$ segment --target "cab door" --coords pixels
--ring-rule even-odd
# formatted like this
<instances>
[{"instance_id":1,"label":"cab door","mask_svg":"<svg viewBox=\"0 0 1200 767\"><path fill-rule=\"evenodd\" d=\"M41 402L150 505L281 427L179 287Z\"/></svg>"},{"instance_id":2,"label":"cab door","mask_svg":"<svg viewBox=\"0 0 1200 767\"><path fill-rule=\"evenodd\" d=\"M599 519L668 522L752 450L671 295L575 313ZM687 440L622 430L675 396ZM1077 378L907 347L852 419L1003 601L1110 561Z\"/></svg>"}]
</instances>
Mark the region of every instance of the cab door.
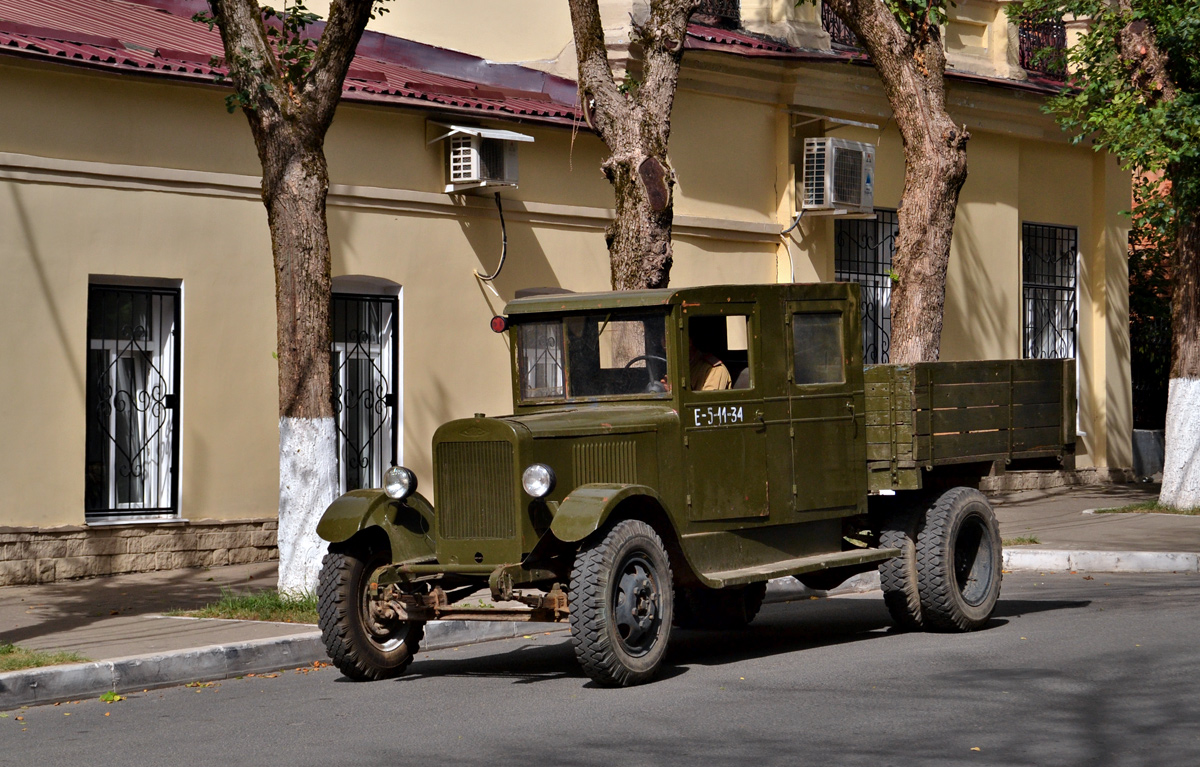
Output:
<instances>
[{"instance_id":1,"label":"cab door","mask_svg":"<svg viewBox=\"0 0 1200 767\"><path fill-rule=\"evenodd\" d=\"M682 422L689 518L694 521L756 519L768 516L767 450L759 360L761 343L759 307L747 303L685 308L682 347L684 354L680 380L684 387L680 417ZM692 370L707 370L716 359L727 369L729 388L702 390L700 380L692 381ZM696 365L690 365L692 346L702 355ZM710 380L723 378L719 370Z\"/></svg>"},{"instance_id":2,"label":"cab door","mask_svg":"<svg viewBox=\"0 0 1200 767\"><path fill-rule=\"evenodd\" d=\"M853 293L846 298L790 301L786 305L785 323L789 357L788 378L793 475L793 509L811 519L855 514L866 497L865 453L866 447L861 349L858 340L858 306Z\"/></svg>"}]
</instances>

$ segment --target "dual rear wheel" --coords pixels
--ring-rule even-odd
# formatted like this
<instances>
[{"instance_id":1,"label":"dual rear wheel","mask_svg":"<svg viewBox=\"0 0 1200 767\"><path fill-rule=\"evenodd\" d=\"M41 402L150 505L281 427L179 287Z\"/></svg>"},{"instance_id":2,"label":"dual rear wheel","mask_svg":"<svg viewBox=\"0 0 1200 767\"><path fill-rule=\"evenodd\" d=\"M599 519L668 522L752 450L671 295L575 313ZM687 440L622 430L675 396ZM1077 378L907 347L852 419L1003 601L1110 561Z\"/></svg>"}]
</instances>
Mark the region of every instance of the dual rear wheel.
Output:
<instances>
[{"instance_id":1,"label":"dual rear wheel","mask_svg":"<svg viewBox=\"0 0 1200 767\"><path fill-rule=\"evenodd\" d=\"M879 567L885 602L898 628L903 630L970 631L983 627L992 616L999 596L1002 578L1002 550L998 525L993 510L983 494L971 488L960 487L944 492L930 508L893 515L881 532L880 546L900 549L902 554Z\"/></svg>"}]
</instances>

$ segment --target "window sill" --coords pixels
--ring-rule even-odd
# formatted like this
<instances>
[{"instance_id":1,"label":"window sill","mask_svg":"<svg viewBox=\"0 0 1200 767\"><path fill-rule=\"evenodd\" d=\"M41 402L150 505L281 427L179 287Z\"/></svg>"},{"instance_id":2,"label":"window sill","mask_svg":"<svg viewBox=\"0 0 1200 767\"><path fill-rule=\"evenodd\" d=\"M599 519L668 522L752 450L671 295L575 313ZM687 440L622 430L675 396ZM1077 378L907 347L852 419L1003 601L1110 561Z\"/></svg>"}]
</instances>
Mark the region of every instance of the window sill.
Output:
<instances>
[{"instance_id":1,"label":"window sill","mask_svg":"<svg viewBox=\"0 0 1200 767\"><path fill-rule=\"evenodd\" d=\"M85 527L101 527L147 525L164 526L183 526L188 524L189 520L174 516L168 517L162 516L148 517L126 517L98 518L85 521Z\"/></svg>"}]
</instances>

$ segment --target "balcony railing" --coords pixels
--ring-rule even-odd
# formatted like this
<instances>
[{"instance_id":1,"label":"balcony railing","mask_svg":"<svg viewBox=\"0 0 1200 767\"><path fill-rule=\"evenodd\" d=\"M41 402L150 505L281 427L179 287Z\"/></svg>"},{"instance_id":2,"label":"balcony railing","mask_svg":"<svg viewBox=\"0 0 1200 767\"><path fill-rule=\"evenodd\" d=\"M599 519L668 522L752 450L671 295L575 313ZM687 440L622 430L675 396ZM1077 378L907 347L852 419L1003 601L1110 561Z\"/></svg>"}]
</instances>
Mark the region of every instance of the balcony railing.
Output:
<instances>
[{"instance_id":1,"label":"balcony railing","mask_svg":"<svg viewBox=\"0 0 1200 767\"><path fill-rule=\"evenodd\" d=\"M740 0L703 0L693 16L692 21L701 24L731 29L740 29Z\"/></svg>"},{"instance_id":2,"label":"balcony railing","mask_svg":"<svg viewBox=\"0 0 1200 767\"><path fill-rule=\"evenodd\" d=\"M861 45L852 31L832 9L822 2L821 9L821 16L823 29L830 35L832 47L836 49L861 49Z\"/></svg>"},{"instance_id":3,"label":"balcony railing","mask_svg":"<svg viewBox=\"0 0 1200 767\"><path fill-rule=\"evenodd\" d=\"M1066 35L1064 22L1036 22L1022 19L1019 26L1019 54L1021 66L1032 75L1060 81L1066 78Z\"/></svg>"}]
</instances>

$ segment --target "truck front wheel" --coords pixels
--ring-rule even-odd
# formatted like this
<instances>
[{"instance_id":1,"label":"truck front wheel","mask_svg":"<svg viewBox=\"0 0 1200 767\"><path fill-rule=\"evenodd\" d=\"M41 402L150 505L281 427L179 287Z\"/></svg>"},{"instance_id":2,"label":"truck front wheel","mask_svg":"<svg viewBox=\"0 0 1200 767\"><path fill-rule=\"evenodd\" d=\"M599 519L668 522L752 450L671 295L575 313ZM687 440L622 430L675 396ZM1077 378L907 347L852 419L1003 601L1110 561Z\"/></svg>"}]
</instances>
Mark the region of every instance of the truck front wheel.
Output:
<instances>
[{"instance_id":1,"label":"truck front wheel","mask_svg":"<svg viewBox=\"0 0 1200 767\"><path fill-rule=\"evenodd\" d=\"M991 617L1000 593L1002 574L1002 551L998 524L991 506L983 494L971 488L959 487L945 492L929 510L916 542L918 585L922 618L928 628L945 631L971 631L982 627Z\"/></svg>"},{"instance_id":2,"label":"truck front wheel","mask_svg":"<svg viewBox=\"0 0 1200 767\"><path fill-rule=\"evenodd\" d=\"M323 642L334 665L349 678L356 681L378 680L397 676L406 670L419 648L424 629L423 623L412 621L384 621L376 614L370 598L369 581L374 571L390 562L386 552L371 549L363 544L332 544L323 561L318 584L318 613Z\"/></svg>"},{"instance_id":3,"label":"truck front wheel","mask_svg":"<svg viewBox=\"0 0 1200 767\"><path fill-rule=\"evenodd\" d=\"M577 659L588 676L599 684L607 686L629 686L649 681L657 672L666 650L673 618L673 585L671 567L661 539L649 525L635 520L625 520L586 542L576 557L569 595L571 635Z\"/></svg>"}]
</instances>

